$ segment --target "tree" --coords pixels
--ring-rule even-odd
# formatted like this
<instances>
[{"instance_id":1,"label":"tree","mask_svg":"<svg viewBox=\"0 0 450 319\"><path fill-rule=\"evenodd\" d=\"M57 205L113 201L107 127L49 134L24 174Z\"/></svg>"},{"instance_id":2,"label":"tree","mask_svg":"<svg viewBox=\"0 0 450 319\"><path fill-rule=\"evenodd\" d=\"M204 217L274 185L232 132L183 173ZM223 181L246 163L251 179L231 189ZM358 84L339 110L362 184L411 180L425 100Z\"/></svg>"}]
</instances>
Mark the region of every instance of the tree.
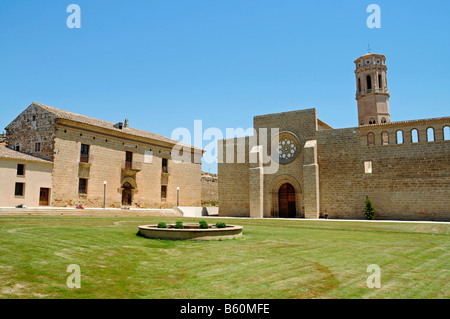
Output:
<instances>
[{"instance_id":1,"label":"tree","mask_svg":"<svg viewBox=\"0 0 450 319\"><path fill-rule=\"evenodd\" d=\"M364 214L365 218L369 220L373 220L376 210L374 206L372 201L370 200L368 196L366 196Z\"/></svg>"}]
</instances>

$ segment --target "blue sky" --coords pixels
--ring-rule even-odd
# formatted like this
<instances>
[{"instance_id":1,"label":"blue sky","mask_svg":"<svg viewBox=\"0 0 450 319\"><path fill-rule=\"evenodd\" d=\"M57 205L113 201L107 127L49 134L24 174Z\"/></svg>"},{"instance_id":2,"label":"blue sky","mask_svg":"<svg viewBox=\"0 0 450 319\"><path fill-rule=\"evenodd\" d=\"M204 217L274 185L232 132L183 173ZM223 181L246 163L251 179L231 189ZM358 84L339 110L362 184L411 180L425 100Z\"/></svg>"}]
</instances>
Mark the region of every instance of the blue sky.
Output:
<instances>
[{"instance_id":1,"label":"blue sky","mask_svg":"<svg viewBox=\"0 0 450 319\"><path fill-rule=\"evenodd\" d=\"M369 42L373 52L385 54L387 58L391 121L448 116L450 104L448 94L450 90L449 31L450 1L360 1L354 0L280 1L218 0L214 1L90 0L1 0L0 6L0 130L33 101L113 122L123 121L127 116L131 126L170 137L176 127L185 127L193 131L194 120L203 120L203 128L216 127L225 132L225 128L251 128L254 115L273 113L314 107L318 109L319 118L335 128L358 126L355 95L354 60L367 52ZM81 7L81 29L68 29L66 7L73 2ZM379 4L381 11L381 29L369 29L366 24L368 4ZM216 171L215 165L203 165L205 170Z\"/></svg>"}]
</instances>

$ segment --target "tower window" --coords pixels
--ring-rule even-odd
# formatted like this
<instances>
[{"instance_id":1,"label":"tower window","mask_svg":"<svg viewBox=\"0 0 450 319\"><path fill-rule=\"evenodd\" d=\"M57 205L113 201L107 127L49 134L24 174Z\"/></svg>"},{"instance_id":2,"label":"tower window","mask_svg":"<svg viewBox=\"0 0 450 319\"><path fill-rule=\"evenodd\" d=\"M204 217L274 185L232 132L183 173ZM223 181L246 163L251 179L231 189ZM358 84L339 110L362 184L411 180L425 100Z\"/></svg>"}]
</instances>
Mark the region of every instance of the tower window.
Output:
<instances>
[{"instance_id":1,"label":"tower window","mask_svg":"<svg viewBox=\"0 0 450 319\"><path fill-rule=\"evenodd\" d=\"M396 136L397 140L396 139L397 144L403 144L403 131L400 130L396 132Z\"/></svg>"},{"instance_id":2,"label":"tower window","mask_svg":"<svg viewBox=\"0 0 450 319\"><path fill-rule=\"evenodd\" d=\"M430 142L435 141L435 135L434 128L430 127L427 130L427 141Z\"/></svg>"},{"instance_id":3,"label":"tower window","mask_svg":"<svg viewBox=\"0 0 450 319\"><path fill-rule=\"evenodd\" d=\"M413 129L412 131L411 129L411 141L412 143L416 143L419 142L418 131L417 129Z\"/></svg>"},{"instance_id":4,"label":"tower window","mask_svg":"<svg viewBox=\"0 0 450 319\"><path fill-rule=\"evenodd\" d=\"M449 126L445 126L443 129L444 140L450 140L450 128Z\"/></svg>"},{"instance_id":5,"label":"tower window","mask_svg":"<svg viewBox=\"0 0 450 319\"><path fill-rule=\"evenodd\" d=\"M361 92L361 80L362 79L358 78L358 92Z\"/></svg>"},{"instance_id":6,"label":"tower window","mask_svg":"<svg viewBox=\"0 0 450 319\"><path fill-rule=\"evenodd\" d=\"M372 89L372 82L371 77L369 74L367 77L367 89L370 90Z\"/></svg>"},{"instance_id":7,"label":"tower window","mask_svg":"<svg viewBox=\"0 0 450 319\"><path fill-rule=\"evenodd\" d=\"M383 117L381 120L381 123L385 124L387 121L385 120L387 119Z\"/></svg>"},{"instance_id":8,"label":"tower window","mask_svg":"<svg viewBox=\"0 0 450 319\"><path fill-rule=\"evenodd\" d=\"M382 89L383 88L382 83L382 76L380 73L378 76L378 80L379 88Z\"/></svg>"}]
</instances>

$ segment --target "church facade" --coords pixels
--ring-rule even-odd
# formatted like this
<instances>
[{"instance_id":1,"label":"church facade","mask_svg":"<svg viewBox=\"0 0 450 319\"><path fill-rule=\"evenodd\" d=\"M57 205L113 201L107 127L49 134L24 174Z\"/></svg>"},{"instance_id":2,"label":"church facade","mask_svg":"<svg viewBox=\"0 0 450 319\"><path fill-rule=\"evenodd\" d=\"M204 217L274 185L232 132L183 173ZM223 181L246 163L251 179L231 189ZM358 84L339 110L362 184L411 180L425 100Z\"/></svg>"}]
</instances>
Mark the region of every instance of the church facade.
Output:
<instances>
[{"instance_id":1,"label":"church facade","mask_svg":"<svg viewBox=\"0 0 450 319\"><path fill-rule=\"evenodd\" d=\"M219 158L226 158L226 153L232 151L236 160L239 147L245 148L245 159L241 161L222 161L218 164L220 216L303 218L317 219L326 215L330 218L363 219L365 198L369 196L377 209L376 218L406 220L450 220L450 117L435 118L392 122L390 117L386 59L384 55L369 53L355 60L356 96L358 108L358 127L334 129L317 118L317 109L311 109L255 116L253 122L255 131L278 129L276 140L278 144L277 157L269 156L269 162L251 162L251 153L254 149L251 137L237 138L219 141ZM271 148L276 147L268 143L266 149L260 150L265 154L271 154ZM268 172L274 161L278 164L276 172Z\"/></svg>"}]
</instances>

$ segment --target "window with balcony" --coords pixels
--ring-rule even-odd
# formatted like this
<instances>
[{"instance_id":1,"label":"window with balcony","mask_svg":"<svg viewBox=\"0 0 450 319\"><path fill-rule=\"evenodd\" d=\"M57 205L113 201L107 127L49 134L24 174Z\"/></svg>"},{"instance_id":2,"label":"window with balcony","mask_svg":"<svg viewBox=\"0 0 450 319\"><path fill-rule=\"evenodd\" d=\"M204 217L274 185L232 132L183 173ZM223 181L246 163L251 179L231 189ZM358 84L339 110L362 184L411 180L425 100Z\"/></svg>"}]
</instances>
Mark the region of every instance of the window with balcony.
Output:
<instances>
[{"instance_id":1,"label":"window with balcony","mask_svg":"<svg viewBox=\"0 0 450 319\"><path fill-rule=\"evenodd\" d=\"M86 144L81 144L80 161L80 162L85 163L89 163L89 156L90 146Z\"/></svg>"},{"instance_id":2,"label":"window with balcony","mask_svg":"<svg viewBox=\"0 0 450 319\"><path fill-rule=\"evenodd\" d=\"M164 158L162 158L162 172L164 173L168 173L168 159Z\"/></svg>"},{"instance_id":3,"label":"window with balcony","mask_svg":"<svg viewBox=\"0 0 450 319\"><path fill-rule=\"evenodd\" d=\"M129 151L126 151L125 168L128 169L132 169L132 163L133 157L133 153Z\"/></svg>"}]
</instances>

